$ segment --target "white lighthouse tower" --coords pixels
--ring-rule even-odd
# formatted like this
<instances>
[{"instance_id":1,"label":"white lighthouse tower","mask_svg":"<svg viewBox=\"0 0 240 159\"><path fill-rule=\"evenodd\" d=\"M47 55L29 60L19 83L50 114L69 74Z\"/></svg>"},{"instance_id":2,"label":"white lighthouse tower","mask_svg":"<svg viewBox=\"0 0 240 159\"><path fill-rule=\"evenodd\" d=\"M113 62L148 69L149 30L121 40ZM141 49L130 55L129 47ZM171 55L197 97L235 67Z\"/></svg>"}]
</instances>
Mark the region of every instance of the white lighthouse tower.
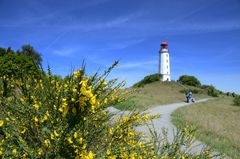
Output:
<instances>
[{"instance_id":1,"label":"white lighthouse tower","mask_svg":"<svg viewBox=\"0 0 240 159\"><path fill-rule=\"evenodd\" d=\"M170 62L169 51L167 47L168 45L166 41L163 41L161 44L161 48L159 52L159 74L162 75L162 81L171 81L170 74Z\"/></svg>"}]
</instances>

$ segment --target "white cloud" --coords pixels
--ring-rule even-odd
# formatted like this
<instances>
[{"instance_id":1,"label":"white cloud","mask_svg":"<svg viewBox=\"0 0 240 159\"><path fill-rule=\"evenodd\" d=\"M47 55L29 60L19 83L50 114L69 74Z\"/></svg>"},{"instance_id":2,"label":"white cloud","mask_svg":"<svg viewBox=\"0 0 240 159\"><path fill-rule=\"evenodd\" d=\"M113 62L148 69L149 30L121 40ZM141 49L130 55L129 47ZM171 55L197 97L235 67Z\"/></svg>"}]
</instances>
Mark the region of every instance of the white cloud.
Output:
<instances>
[{"instance_id":1,"label":"white cloud","mask_svg":"<svg viewBox=\"0 0 240 159\"><path fill-rule=\"evenodd\" d=\"M71 56L80 51L80 49L72 47L67 47L69 48L64 48L56 50L53 50L53 53L57 55L67 57Z\"/></svg>"}]
</instances>

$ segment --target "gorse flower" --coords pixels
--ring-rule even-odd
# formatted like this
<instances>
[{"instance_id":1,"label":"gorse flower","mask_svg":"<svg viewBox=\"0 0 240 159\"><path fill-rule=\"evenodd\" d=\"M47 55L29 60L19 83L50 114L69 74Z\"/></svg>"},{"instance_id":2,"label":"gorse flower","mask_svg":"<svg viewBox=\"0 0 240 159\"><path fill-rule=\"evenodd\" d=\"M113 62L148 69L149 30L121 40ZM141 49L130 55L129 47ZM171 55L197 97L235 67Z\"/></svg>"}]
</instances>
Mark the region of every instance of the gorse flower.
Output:
<instances>
[{"instance_id":1,"label":"gorse flower","mask_svg":"<svg viewBox=\"0 0 240 159\"><path fill-rule=\"evenodd\" d=\"M126 82L117 83L116 79L107 81L107 76L117 64L117 61L101 76L97 73L91 76L86 75L84 67L74 72L63 79L53 75L49 72L43 72L36 78L29 75L25 78L17 79L6 75L0 78L0 93L3 89L3 80L7 81L12 89L16 89L11 97L0 97L1 120L0 121L0 158L70 158L82 159L105 158L113 159L120 158L142 159L143 158L160 158L166 154L170 158L177 156L176 158L180 158L184 155L173 152L167 154L172 145L167 145L161 150L165 153L161 153L153 146L159 141L145 142L146 135L138 133L133 127L140 126L153 119L159 117L159 115L152 116L147 114L135 112L131 114L119 117L115 117L107 111L107 107L122 101L125 98L128 91L121 88ZM191 132L185 129L181 132L190 136ZM193 156L186 156L184 153L185 158L190 158ZM210 154L205 152L205 156Z\"/></svg>"},{"instance_id":2,"label":"gorse flower","mask_svg":"<svg viewBox=\"0 0 240 159\"><path fill-rule=\"evenodd\" d=\"M0 127L2 127L4 123L4 121L2 120L0 120Z\"/></svg>"}]
</instances>

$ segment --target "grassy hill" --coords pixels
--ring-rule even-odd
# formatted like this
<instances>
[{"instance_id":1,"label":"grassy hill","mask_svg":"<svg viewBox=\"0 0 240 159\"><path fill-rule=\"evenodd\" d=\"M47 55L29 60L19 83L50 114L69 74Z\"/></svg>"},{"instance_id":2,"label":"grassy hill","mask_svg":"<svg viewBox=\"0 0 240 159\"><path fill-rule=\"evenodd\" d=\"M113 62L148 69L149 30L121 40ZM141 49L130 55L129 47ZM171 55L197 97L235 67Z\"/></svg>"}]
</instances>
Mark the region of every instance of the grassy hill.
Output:
<instances>
[{"instance_id":1,"label":"grassy hill","mask_svg":"<svg viewBox=\"0 0 240 159\"><path fill-rule=\"evenodd\" d=\"M174 124L178 127L183 127L187 125L193 125L196 129L196 137L201 141L220 152L224 153L233 158L240 158L240 124L239 120L240 114L240 106L233 106L233 97L227 96L225 95L203 103L198 103L193 105L180 108L175 111L172 115L172 120Z\"/></svg>"},{"instance_id":2,"label":"grassy hill","mask_svg":"<svg viewBox=\"0 0 240 159\"><path fill-rule=\"evenodd\" d=\"M191 90L195 99L207 98L211 97L212 99L208 101L203 103L199 103L192 105L180 108L172 114L172 121L178 128L182 127L186 127L186 125L190 125L196 128L196 135L197 139L203 142L216 150L221 153L224 153L233 158L240 158L240 124L239 120L240 114L240 107L233 104L234 102L233 97L237 95L234 93L224 93L216 89L212 86L205 85L201 85L197 87L183 85L179 82L161 82L159 75L155 74L155 75L146 76L145 78L137 83L129 89L133 92L132 93L127 101L115 106L119 109L137 109L141 111L154 106L177 102L181 102L185 101L185 92ZM240 100L240 95L237 103L239 106Z\"/></svg>"},{"instance_id":3,"label":"grassy hill","mask_svg":"<svg viewBox=\"0 0 240 159\"><path fill-rule=\"evenodd\" d=\"M197 99L199 99L209 97L207 94L207 90L191 86L186 86L181 84L177 82L169 82L153 81L155 82L150 81L150 83L142 85L139 87L134 87L130 88L131 93L128 101L121 103L115 106L116 108L121 109L137 109L142 110L159 105L167 104L177 102L181 102L185 101L185 92L190 89L193 93L193 97Z\"/></svg>"}]
</instances>

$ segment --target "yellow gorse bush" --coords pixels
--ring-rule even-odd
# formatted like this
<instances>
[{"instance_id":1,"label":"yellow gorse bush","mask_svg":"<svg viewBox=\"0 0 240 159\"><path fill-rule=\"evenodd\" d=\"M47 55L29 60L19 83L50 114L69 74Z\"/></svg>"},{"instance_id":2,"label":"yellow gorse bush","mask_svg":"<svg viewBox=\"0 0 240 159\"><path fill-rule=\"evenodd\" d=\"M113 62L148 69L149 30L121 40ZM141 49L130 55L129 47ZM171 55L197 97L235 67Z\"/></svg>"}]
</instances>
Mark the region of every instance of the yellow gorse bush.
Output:
<instances>
[{"instance_id":1,"label":"yellow gorse bush","mask_svg":"<svg viewBox=\"0 0 240 159\"><path fill-rule=\"evenodd\" d=\"M74 72L64 79L60 79L48 72L47 74L43 72L38 79L34 79L30 76L27 78L20 80L5 76L0 78L0 108L1 112L0 121L0 158L69 158L82 159L105 158L113 159L120 158L142 159L143 158L160 158L156 156L176 156L176 158L183 158L185 154L176 150L168 152L169 148L162 149L156 151L155 147L157 142L149 141L145 140L144 135L140 134L134 130L134 127L141 125L154 118L158 118L158 115L152 116L145 114L134 113L120 117L115 117L106 110L107 107L125 99L125 91L121 89L125 82L116 83L116 79L108 81L105 79L111 71L117 64L116 61L101 77L97 73L92 76L86 76L84 67ZM7 97L2 96L3 85L1 83L2 78L6 79L11 87L13 92L11 96ZM174 147L171 143L170 148ZM160 143L159 146L164 146Z\"/></svg>"},{"instance_id":2,"label":"yellow gorse bush","mask_svg":"<svg viewBox=\"0 0 240 159\"><path fill-rule=\"evenodd\" d=\"M116 63L102 76L98 77L98 73L90 77L85 74L84 68L75 71L64 80L58 79L50 73L42 75L40 79L35 79L27 78L23 81L15 80L13 76L7 80L18 93L10 97L1 99L2 111L0 122L1 131L0 136L0 154L2 158L53 158L57 157L61 158L95 158L99 157L114 158L121 156L125 158L127 156L144 156L148 155L148 151L140 151L144 146L137 144L140 140L139 135L131 128L138 124L142 124L140 115L134 115L125 117L114 122L110 122L112 117L106 110L106 106L117 103L124 98L121 88L124 83L116 83L116 80L106 82L106 77L111 70L118 63ZM26 88L24 94L21 89L22 87Z\"/></svg>"}]
</instances>

